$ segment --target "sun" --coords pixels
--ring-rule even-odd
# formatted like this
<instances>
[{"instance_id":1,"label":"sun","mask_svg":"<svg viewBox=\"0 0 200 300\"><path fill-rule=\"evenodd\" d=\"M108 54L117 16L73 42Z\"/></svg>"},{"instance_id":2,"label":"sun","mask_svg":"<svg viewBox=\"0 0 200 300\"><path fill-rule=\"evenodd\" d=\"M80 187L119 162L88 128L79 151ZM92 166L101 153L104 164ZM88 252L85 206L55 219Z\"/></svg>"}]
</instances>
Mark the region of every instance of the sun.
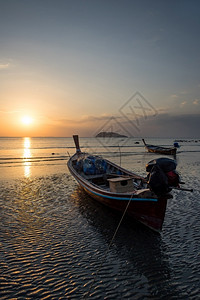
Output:
<instances>
[{"instance_id":1,"label":"sun","mask_svg":"<svg viewBox=\"0 0 200 300\"><path fill-rule=\"evenodd\" d=\"M27 125L27 126L31 124L33 121L32 117L31 117L27 115L25 117L24 115L21 119L22 124Z\"/></svg>"}]
</instances>

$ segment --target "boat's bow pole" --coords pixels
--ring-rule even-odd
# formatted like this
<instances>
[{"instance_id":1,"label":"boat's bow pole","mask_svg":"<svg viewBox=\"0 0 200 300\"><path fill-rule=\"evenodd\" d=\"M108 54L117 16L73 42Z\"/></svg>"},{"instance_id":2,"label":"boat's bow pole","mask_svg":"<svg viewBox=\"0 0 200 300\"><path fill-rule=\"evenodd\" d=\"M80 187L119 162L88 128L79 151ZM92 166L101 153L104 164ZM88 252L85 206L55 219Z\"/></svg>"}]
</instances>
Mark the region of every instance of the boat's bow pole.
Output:
<instances>
[{"instance_id":1,"label":"boat's bow pole","mask_svg":"<svg viewBox=\"0 0 200 300\"><path fill-rule=\"evenodd\" d=\"M146 147L146 143L144 139L142 139L143 142Z\"/></svg>"},{"instance_id":2,"label":"boat's bow pole","mask_svg":"<svg viewBox=\"0 0 200 300\"><path fill-rule=\"evenodd\" d=\"M73 137L76 149L76 153L80 153L81 152L79 144L79 136L77 135L73 135Z\"/></svg>"}]
</instances>

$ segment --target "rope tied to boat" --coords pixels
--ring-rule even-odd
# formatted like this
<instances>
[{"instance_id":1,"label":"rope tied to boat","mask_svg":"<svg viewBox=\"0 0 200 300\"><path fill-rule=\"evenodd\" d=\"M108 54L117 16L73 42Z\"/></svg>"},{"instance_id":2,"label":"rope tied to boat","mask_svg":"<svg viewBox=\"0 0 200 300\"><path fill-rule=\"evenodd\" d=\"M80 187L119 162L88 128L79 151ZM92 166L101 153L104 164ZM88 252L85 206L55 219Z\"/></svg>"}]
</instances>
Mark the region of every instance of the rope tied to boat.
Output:
<instances>
[{"instance_id":1,"label":"rope tied to boat","mask_svg":"<svg viewBox=\"0 0 200 300\"><path fill-rule=\"evenodd\" d=\"M127 211L134 194L133 192L127 204L120 220L115 231L111 240L106 251L104 256L98 269L91 284L87 293L83 298L84 299L88 299L88 298L90 295L91 290L101 269L102 269L103 263L105 262L106 258L107 255L115 238L120 227L125 215Z\"/></svg>"}]
</instances>

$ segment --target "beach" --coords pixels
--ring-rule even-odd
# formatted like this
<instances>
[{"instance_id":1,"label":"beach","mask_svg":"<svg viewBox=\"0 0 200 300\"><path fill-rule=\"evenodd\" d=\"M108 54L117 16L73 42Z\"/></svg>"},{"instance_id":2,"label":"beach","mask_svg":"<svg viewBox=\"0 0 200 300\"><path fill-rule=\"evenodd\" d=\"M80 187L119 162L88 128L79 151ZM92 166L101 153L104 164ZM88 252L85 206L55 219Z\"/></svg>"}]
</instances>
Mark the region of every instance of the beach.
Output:
<instances>
[{"instance_id":1,"label":"beach","mask_svg":"<svg viewBox=\"0 0 200 300\"><path fill-rule=\"evenodd\" d=\"M200 293L199 282L199 268L200 188L200 140L186 139L180 142L176 157L165 156L177 160L177 169L186 188L193 188L193 193L175 190L172 191L173 198L168 201L162 233L157 234L143 226L127 218L124 219L111 246L107 251L120 219L120 215L94 201L81 190L69 172L66 165L69 158L75 151L72 138L0 138L0 182L1 186L0 197L1 206L0 217L1 222L0 245L0 299L166 299L198 299ZM99 140L95 138L81 138L80 143L84 151L100 154L125 168L146 177L145 165L150 161L161 156L157 154L147 153L140 139L134 138L107 139ZM165 146L172 146L173 139L149 139L149 144L157 144Z\"/></svg>"}]
</instances>

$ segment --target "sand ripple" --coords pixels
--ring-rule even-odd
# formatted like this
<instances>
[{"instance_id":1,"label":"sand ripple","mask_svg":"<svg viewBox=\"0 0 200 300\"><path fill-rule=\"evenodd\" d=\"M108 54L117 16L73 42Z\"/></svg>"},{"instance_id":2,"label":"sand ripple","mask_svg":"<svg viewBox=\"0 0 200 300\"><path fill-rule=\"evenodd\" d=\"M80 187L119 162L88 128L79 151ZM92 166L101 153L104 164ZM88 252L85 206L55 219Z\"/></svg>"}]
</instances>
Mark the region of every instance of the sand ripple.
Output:
<instances>
[{"instance_id":1,"label":"sand ripple","mask_svg":"<svg viewBox=\"0 0 200 300\"><path fill-rule=\"evenodd\" d=\"M82 299L90 290L89 299L197 299L199 294L199 268L198 264L200 215L198 214L200 193L197 189L192 195L174 191L174 199L169 201L162 235L155 234L141 226L128 220L124 221L112 246L105 257L106 252L111 239L119 221L119 216L99 204L95 203L76 187L75 182L69 174L13 181L2 186L0 197L1 240L0 265L1 269L0 282L0 299ZM190 176L197 188L198 182Z\"/></svg>"}]
</instances>

